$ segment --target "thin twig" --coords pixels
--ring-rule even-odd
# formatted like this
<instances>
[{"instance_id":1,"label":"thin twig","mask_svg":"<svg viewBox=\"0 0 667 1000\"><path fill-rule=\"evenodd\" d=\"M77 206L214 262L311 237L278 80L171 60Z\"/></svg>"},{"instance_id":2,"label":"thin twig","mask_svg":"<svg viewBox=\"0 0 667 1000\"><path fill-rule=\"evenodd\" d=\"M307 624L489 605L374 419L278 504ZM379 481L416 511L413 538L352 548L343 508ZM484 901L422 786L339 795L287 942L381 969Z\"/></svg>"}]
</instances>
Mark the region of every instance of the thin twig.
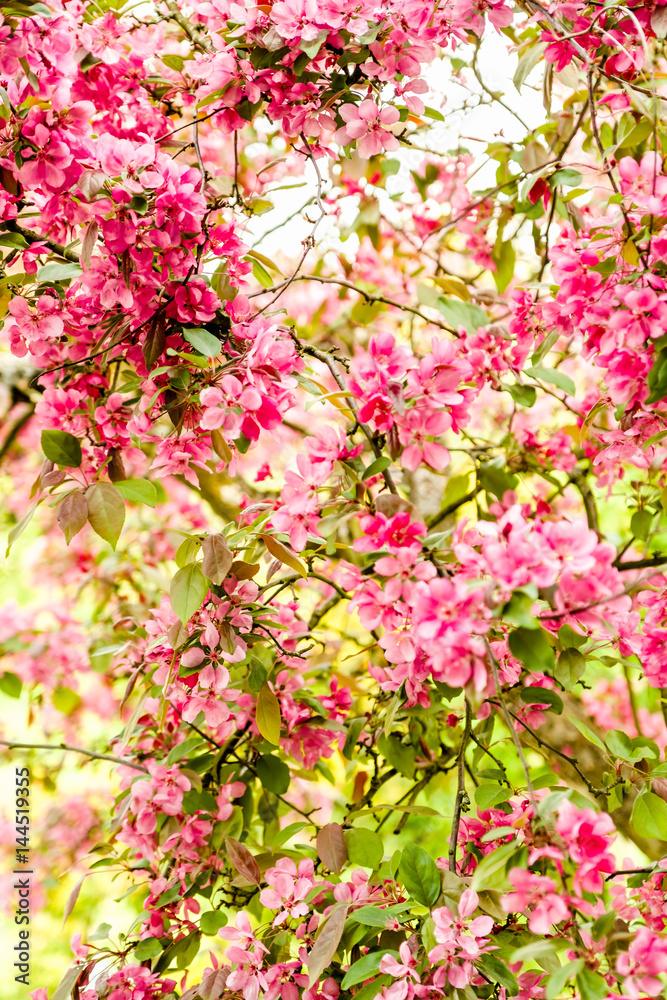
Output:
<instances>
[{"instance_id":1,"label":"thin twig","mask_svg":"<svg viewBox=\"0 0 667 1000\"><path fill-rule=\"evenodd\" d=\"M93 759L105 760L142 771L142 772L149 773L148 769L143 765L124 759L110 755L93 752L86 749L63 744L34 744L0 740L0 745L5 746L10 749L38 749L64 751L77 753Z\"/></svg>"},{"instance_id":2,"label":"thin twig","mask_svg":"<svg viewBox=\"0 0 667 1000\"><path fill-rule=\"evenodd\" d=\"M453 820L449 846L449 868L450 872L456 873L456 854L462 807L466 796L465 783L465 753L471 730L472 720L471 705L466 697L465 702L465 723L457 758L457 790Z\"/></svg>"},{"instance_id":3,"label":"thin twig","mask_svg":"<svg viewBox=\"0 0 667 1000\"><path fill-rule=\"evenodd\" d=\"M503 694L498 671L498 664L487 637L483 636L483 640L485 644L490 663L495 686L505 719L506 724L516 748L524 773L528 794L535 814L537 815L538 809L533 787L527 762L519 739L511 720L511 714L508 708Z\"/></svg>"}]
</instances>

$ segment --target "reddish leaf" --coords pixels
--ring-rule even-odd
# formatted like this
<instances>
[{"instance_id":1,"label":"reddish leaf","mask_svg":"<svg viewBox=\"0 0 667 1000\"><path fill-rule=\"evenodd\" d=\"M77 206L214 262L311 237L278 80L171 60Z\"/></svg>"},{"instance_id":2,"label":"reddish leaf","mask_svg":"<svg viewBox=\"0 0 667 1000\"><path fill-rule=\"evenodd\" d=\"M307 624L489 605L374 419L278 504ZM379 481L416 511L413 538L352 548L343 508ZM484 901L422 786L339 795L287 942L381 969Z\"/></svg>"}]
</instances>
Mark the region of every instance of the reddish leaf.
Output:
<instances>
[{"instance_id":1,"label":"reddish leaf","mask_svg":"<svg viewBox=\"0 0 667 1000\"><path fill-rule=\"evenodd\" d=\"M328 967L335 954L342 936L348 911L348 905L334 907L327 920L321 927L312 949L309 955L307 964L309 976L309 988L318 982L321 975Z\"/></svg>"},{"instance_id":2,"label":"reddish leaf","mask_svg":"<svg viewBox=\"0 0 667 1000\"><path fill-rule=\"evenodd\" d=\"M96 220L92 220L86 227L83 237L82 242L80 258L81 262L87 270L90 266L91 256L96 242L99 230L99 225Z\"/></svg>"},{"instance_id":3,"label":"reddish leaf","mask_svg":"<svg viewBox=\"0 0 667 1000\"><path fill-rule=\"evenodd\" d=\"M340 872L347 859L347 850L342 828L339 823L331 823L324 826L319 832L316 840L317 852L325 867L336 874Z\"/></svg>"},{"instance_id":4,"label":"reddish leaf","mask_svg":"<svg viewBox=\"0 0 667 1000\"><path fill-rule=\"evenodd\" d=\"M238 560L233 562L230 570L231 574L235 575L239 581L253 578L258 573L260 568L260 564L254 563L248 563L241 560Z\"/></svg>"},{"instance_id":5,"label":"reddish leaf","mask_svg":"<svg viewBox=\"0 0 667 1000\"><path fill-rule=\"evenodd\" d=\"M262 532L260 536L264 542L270 554L281 562L294 570L305 579L308 574L305 564L285 545L273 536Z\"/></svg>"},{"instance_id":6,"label":"reddish leaf","mask_svg":"<svg viewBox=\"0 0 667 1000\"><path fill-rule=\"evenodd\" d=\"M231 837L226 837L225 840L226 849L233 867L249 882L258 886L261 884L261 874L258 863L252 854L243 844Z\"/></svg>"},{"instance_id":7,"label":"reddish leaf","mask_svg":"<svg viewBox=\"0 0 667 1000\"><path fill-rule=\"evenodd\" d=\"M80 490L75 490L64 496L57 507L57 518L59 525L65 536L68 545L73 537L84 527L88 518L88 504L84 493Z\"/></svg>"},{"instance_id":8,"label":"reddish leaf","mask_svg":"<svg viewBox=\"0 0 667 1000\"><path fill-rule=\"evenodd\" d=\"M165 323L164 311L159 311L152 319L148 326L144 341L142 347L142 351L147 369L150 370L164 351L166 342Z\"/></svg>"},{"instance_id":9,"label":"reddish leaf","mask_svg":"<svg viewBox=\"0 0 667 1000\"><path fill-rule=\"evenodd\" d=\"M74 909L84 881L86 877L86 873L80 877L80 878L71 892L66 902L63 914L63 926Z\"/></svg>"},{"instance_id":10,"label":"reddish leaf","mask_svg":"<svg viewBox=\"0 0 667 1000\"><path fill-rule=\"evenodd\" d=\"M228 575L233 563L233 555L227 544L226 540L222 534L214 534L207 537L202 544L203 559L202 564L202 572L213 584L220 585Z\"/></svg>"}]
</instances>

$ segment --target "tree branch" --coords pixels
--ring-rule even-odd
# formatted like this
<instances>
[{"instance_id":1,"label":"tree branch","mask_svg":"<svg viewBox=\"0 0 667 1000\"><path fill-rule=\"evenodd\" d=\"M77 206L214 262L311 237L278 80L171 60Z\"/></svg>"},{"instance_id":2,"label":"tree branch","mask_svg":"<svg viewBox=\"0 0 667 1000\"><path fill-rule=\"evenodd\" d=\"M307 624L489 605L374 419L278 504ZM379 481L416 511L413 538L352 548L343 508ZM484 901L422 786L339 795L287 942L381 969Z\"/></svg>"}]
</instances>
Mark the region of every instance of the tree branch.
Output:
<instances>
[{"instance_id":1,"label":"tree branch","mask_svg":"<svg viewBox=\"0 0 667 1000\"><path fill-rule=\"evenodd\" d=\"M93 752L86 749L63 744L34 744L0 740L0 745L12 749L37 749L67 751L77 753L93 759L105 760L139 770L145 773L149 773L148 769L144 766L138 763L110 755Z\"/></svg>"}]
</instances>

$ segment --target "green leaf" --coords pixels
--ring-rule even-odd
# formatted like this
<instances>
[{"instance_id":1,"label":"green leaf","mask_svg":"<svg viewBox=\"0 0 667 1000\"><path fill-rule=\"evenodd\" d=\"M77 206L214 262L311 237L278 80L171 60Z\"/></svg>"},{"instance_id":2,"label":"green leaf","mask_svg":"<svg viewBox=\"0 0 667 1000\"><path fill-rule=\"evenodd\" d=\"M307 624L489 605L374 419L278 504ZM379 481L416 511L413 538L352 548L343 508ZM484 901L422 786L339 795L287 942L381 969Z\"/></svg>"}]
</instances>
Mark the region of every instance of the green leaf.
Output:
<instances>
[{"instance_id":1,"label":"green leaf","mask_svg":"<svg viewBox=\"0 0 667 1000\"><path fill-rule=\"evenodd\" d=\"M478 479L482 488L502 501L505 491L514 490L518 482L517 477L506 470L504 457L500 456L492 460L481 464L478 473Z\"/></svg>"},{"instance_id":2,"label":"green leaf","mask_svg":"<svg viewBox=\"0 0 667 1000\"><path fill-rule=\"evenodd\" d=\"M254 260L252 263L252 267L253 275L260 285L266 289L273 287L274 281L269 273L260 261Z\"/></svg>"},{"instance_id":3,"label":"green leaf","mask_svg":"<svg viewBox=\"0 0 667 1000\"><path fill-rule=\"evenodd\" d=\"M207 936L215 936L222 927L226 926L228 921L225 913L218 910L211 910L203 913L200 920L200 929L202 933Z\"/></svg>"},{"instance_id":4,"label":"green leaf","mask_svg":"<svg viewBox=\"0 0 667 1000\"><path fill-rule=\"evenodd\" d=\"M168 754L166 760L167 765L170 766L178 760L190 755L193 750L202 745L202 740L200 736L194 736L188 738L184 741L171 749Z\"/></svg>"},{"instance_id":5,"label":"green leaf","mask_svg":"<svg viewBox=\"0 0 667 1000\"><path fill-rule=\"evenodd\" d=\"M14 698L19 698L22 690L22 683L19 677L15 674L11 672L4 672L0 677L0 690L9 697Z\"/></svg>"},{"instance_id":6,"label":"green leaf","mask_svg":"<svg viewBox=\"0 0 667 1000\"><path fill-rule=\"evenodd\" d=\"M545 382L552 384L563 390L569 395L574 395L576 391L575 385L572 379L565 374L557 370L545 368L541 363L530 368L526 369L526 374Z\"/></svg>"},{"instance_id":7,"label":"green leaf","mask_svg":"<svg viewBox=\"0 0 667 1000\"><path fill-rule=\"evenodd\" d=\"M510 394L515 402L519 405L524 406L529 408L533 406L536 401L537 393L535 387L523 385L516 383L504 386L504 387Z\"/></svg>"},{"instance_id":8,"label":"green leaf","mask_svg":"<svg viewBox=\"0 0 667 1000\"><path fill-rule=\"evenodd\" d=\"M605 739L608 748L611 753L616 756L626 760L630 760L632 756L632 744L630 738L624 732L616 730L611 730L606 734Z\"/></svg>"},{"instance_id":9,"label":"green leaf","mask_svg":"<svg viewBox=\"0 0 667 1000\"><path fill-rule=\"evenodd\" d=\"M532 611L536 599L530 594L520 590L514 592L509 600L504 606L502 610L502 617L517 625L533 630L537 627L537 623Z\"/></svg>"},{"instance_id":10,"label":"green leaf","mask_svg":"<svg viewBox=\"0 0 667 1000\"><path fill-rule=\"evenodd\" d=\"M11 548L14 543L28 526L31 521L38 506L41 501L35 501L29 508L25 515L13 527L8 534L7 539L6 558Z\"/></svg>"},{"instance_id":11,"label":"green leaf","mask_svg":"<svg viewBox=\"0 0 667 1000\"><path fill-rule=\"evenodd\" d=\"M519 990L518 984L516 978L501 959L494 954L488 953L475 963L478 969L494 982L498 983L506 988L509 996L514 996L518 994Z\"/></svg>"},{"instance_id":12,"label":"green leaf","mask_svg":"<svg viewBox=\"0 0 667 1000\"><path fill-rule=\"evenodd\" d=\"M120 480L113 484L124 499L134 503L139 503L154 508L157 503L157 491L153 483L145 479Z\"/></svg>"},{"instance_id":13,"label":"green leaf","mask_svg":"<svg viewBox=\"0 0 667 1000\"><path fill-rule=\"evenodd\" d=\"M52 1000L70 1000L74 987L81 975L82 967L78 965L68 969L63 978L54 992Z\"/></svg>"},{"instance_id":14,"label":"green leaf","mask_svg":"<svg viewBox=\"0 0 667 1000\"><path fill-rule=\"evenodd\" d=\"M415 752L413 746L403 744L400 739L396 734L391 734L387 737L383 733L378 740L378 748L380 752L386 759L388 763L406 777L411 779L414 775L415 767Z\"/></svg>"},{"instance_id":15,"label":"green leaf","mask_svg":"<svg viewBox=\"0 0 667 1000\"><path fill-rule=\"evenodd\" d=\"M492 259L496 266L493 276L498 292L503 293L514 277L516 258L515 250L512 241L508 240L496 244L492 255Z\"/></svg>"},{"instance_id":16,"label":"green leaf","mask_svg":"<svg viewBox=\"0 0 667 1000\"><path fill-rule=\"evenodd\" d=\"M23 235L19 233L0 233L0 246L6 246L15 249L25 250L30 245Z\"/></svg>"},{"instance_id":17,"label":"green leaf","mask_svg":"<svg viewBox=\"0 0 667 1000\"><path fill-rule=\"evenodd\" d=\"M343 979L340 987L344 990L374 976L379 970L380 962L385 955L391 955L397 959L399 957L397 952L390 949L384 949L380 951L369 952L350 966Z\"/></svg>"},{"instance_id":18,"label":"green leaf","mask_svg":"<svg viewBox=\"0 0 667 1000\"><path fill-rule=\"evenodd\" d=\"M631 822L636 832L642 836L653 839L663 840L667 839L667 802L651 791L647 791L637 797L634 804L631 817Z\"/></svg>"},{"instance_id":19,"label":"green leaf","mask_svg":"<svg viewBox=\"0 0 667 1000\"><path fill-rule=\"evenodd\" d=\"M251 691L258 693L267 679L268 675L268 671L256 657L251 655L248 659L249 664L248 685Z\"/></svg>"},{"instance_id":20,"label":"green leaf","mask_svg":"<svg viewBox=\"0 0 667 1000\"><path fill-rule=\"evenodd\" d=\"M546 671L551 672L555 660L554 651L547 639L543 629L530 629L521 626L509 635L509 647L514 656L518 659L530 670L539 672Z\"/></svg>"},{"instance_id":21,"label":"green leaf","mask_svg":"<svg viewBox=\"0 0 667 1000\"><path fill-rule=\"evenodd\" d=\"M399 868L399 876L405 887L412 897L420 904L429 907L433 906L439 897L441 889L441 880L440 873L435 863L429 854L417 844L409 843L402 852Z\"/></svg>"},{"instance_id":22,"label":"green leaf","mask_svg":"<svg viewBox=\"0 0 667 1000\"><path fill-rule=\"evenodd\" d=\"M284 794L288 789L290 784L291 776L289 768L286 764L273 754L267 754L259 757L255 763L255 767L259 778L263 787L277 794Z\"/></svg>"},{"instance_id":23,"label":"green leaf","mask_svg":"<svg viewBox=\"0 0 667 1000\"><path fill-rule=\"evenodd\" d=\"M361 924L365 926L385 928L390 920L411 907L411 903L405 903L401 904L395 904L384 908L371 904L367 904L353 911L350 915L350 920ZM400 855L400 851L395 853Z\"/></svg>"},{"instance_id":24,"label":"green leaf","mask_svg":"<svg viewBox=\"0 0 667 1000\"><path fill-rule=\"evenodd\" d=\"M139 942L134 951L134 957L137 962L142 962L156 957L162 953L163 948L158 939L153 937L149 937Z\"/></svg>"},{"instance_id":25,"label":"green leaf","mask_svg":"<svg viewBox=\"0 0 667 1000\"><path fill-rule=\"evenodd\" d=\"M36 277L38 282L54 282L71 280L83 273L83 268L78 264L74 262L62 263L53 263L47 264L38 270Z\"/></svg>"},{"instance_id":26,"label":"green leaf","mask_svg":"<svg viewBox=\"0 0 667 1000\"><path fill-rule=\"evenodd\" d=\"M577 649L572 647L567 647L559 656L554 672L554 677L562 686L566 691L571 691L574 686L584 675L586 668L586 660L582 653Z\"/></svg>"},{"instance_id":27,"label":"green leaf","mask_svg":"<svg viewBox=\"0 0 667 1000\"><path fill-rule=\"evenodd\" d=\"M387 456L380 456L373 461L363 472L361 478L364 481L372 477L381 473L391 465L391 459Z\"/></svg>"},{"instance_id":28,"label":"green leaf","mask_svg":"<svg viewBox=\"0 0 667 1000\"><path fill-rule=\"evenodd\" d=\"M566 964L561 968L551 974L546 981L546 1000L556 1000L560 995L568 982L584 968L584 960L580 958Z\"/></svg>"},{"instance_id":29,"label":"green leaf","mask_svg":"<svg viewBox=\"0 0 667 1000\"><path fill-rule=\"evenodd\" d=\"M567 167L556 171L549 179L550 185L552 189L557 185L574 188L579 187L583 179L580 172L572 168Z\"/></svg>"},{"instance_id":30,"label":"green leaf","mask_svg":"<svg viewBox=\"0 0 667 1000\"><path fill-rule=\"evenodd\" d=\"M616 756L631 763L635 763L646 758L658 760L660 755L657 745L648 738L641 736L633 738L628 737L623 731L611 730L605 737L609 751Z\"/></svg>"},{"instance_id":31,"label":"green leaf","mask_svg":"<svg viewBox=\"0 0 667 1000\"><path fill-rule=\"evenodd\" d=\"M600 1000L608 995L609 990L605 980L600 974L584 966L576 975L576 984L579 990L581 1000Z\"/></svg>"},{"instance_id":32,"label":"green leaf","mask_svg":"<svg viewBox=\"0 0 667 1000\"><path fill-rule=\"evenodd\" d=\"M209 582L204 576L199 563L192 562L179 569L171 581L170 594L171 605L174 612L185 625L191 617L200 607L209 589Z\"/></svg>"},{"instance_id":33,"label":"green leaf","mask_svg":"<svg viewBox=\"0 0 667 1000\"><path fill-rule=\"evenodd\" d=\"M545 358L558 339L559 335L557 331L554 330L547 335L536 350L531 356L531 361L532 365L539 365L541 361Z\"/></svg>"},{"instance_id":34,"label":"green leaf","mask_svg":"<svg viewBox=\"0 0 667 1000\"><path fill-rule=\"evenodd\" d=\"M478 892L488 887L491 877L497 873L502 869L504 871L510 858L517 854L517 846L515 841L496 848L489 854L482 858L474 872L471 888Z\"/></svg>"},{"instance_id":35,"label":"green leaf","mask_svg":"<svg viewBox=\"0 0 667 1000\"><path fill-rule=\"evenodd\" d=\"M656 354L653 365L647 376L647 385L651 391L647 401L650 404L657 402L667 396L667 353L664 349Z\"/></svg>"},{"instance_id":36,"label":"green leaf","mask_svg":"<svg viewBox=\"0 0 667 1000\"><path fill-rule=\"evenodd\" d=\"M185 61L183 57L176 54L165 54L160 56L160 60L169 68L178 72L182 71Z\"/></svg>"},{"instance_id":37,"label":"green leaf","mask_svg":"<svg viewBox=\"0 0 667 1000\"><path fill-rule=\"evenodd\" d=\"M281 716L279 701L267 683L264 683L258 692L256 715L256 721L260 734L271 744L278 746L280 741Z\"/></svg>"},{"instance_id":38,"label":"green leaf","mask_svg":"<svg viewBox=\"0 0 667 1000\"><path fill-rule=\"evenodd\" d=\"M438 297L437 307L452 327L457 330L459 326L464 326L469 333L474 333L478 327L488 325L490 321L488 315L479 307L471 303L452 298Z\"/></svg>"},{"instance_id":39,"label":"green leaf","mask_svg":"<svg viewBox=\"0 0 667 1000\"><path fill-rule=\"evenodd\" d=\"M82 702L80 696L75 692L69 688L61 686L56 687L51 696L51 704L59 711L66 715L70 715L74 710L80 706Z\"/></svg>"},{"instance_id":40,"label":"green leaf","mask_svg":"<svg viewBox=\"0 0 667 1000\"><path fill-rule=\"evenodd\" d=\"M491 808L493 806L506 801L512 793L511 789L493 782L486 782L480 784L475 790L475 803L481 811Z\"/></svg>"},{"instance_id":41,"label":"green leaf","mask_svg":"<svg viewBox=\"0 0 667 1000\"><path fill-rule=\"evenodd\" d=\"M125 519L125 505L120 494L112 484L104 482L99 482L86 489L86 498L88 506L88 520L95 532L115 550Z\"/></svg>"},{"instance_id":42,"label":"green leaf","mask_svg":"<svg viewBox=\"0 0 667 1000\"><path fill-rule=\"evenodd\" d=\"M42 451L47 459L57 464L72 468L78 468L82 461L82 452L81 445L78 439L66 431L49 429L42 431L41 440Z\"/></svg>"},{"instance_id":43,"label":"green leaf","mask_svg":"<svg viewBox=\"0 0 667 1000\"><path fill-rule=\"evenodd\" d=\"M379 868L384 856L384 847L382 839L376 832L366 828L353 828L344 832L348 856L348 860L352 863L375 870Z\"/></svg>"},{"instance_id":44,"label":"green leaf","mask_svg":"<svg viewBox=\"0 0 667 1000\"><path fill-rule=\"evenodd\" d=\"M588 727L582 722L574 717L571 717L569 720L579 731L587 739L603 751L606 752L606 747L603 741Z\"/></svg>"},{"instance_id":45,"label":"green leaf","mask_svg":"<svg viewBox=\"0 0 667 1000\"><path fill-rule=\"evenodd\" d=\"M354 750L358 742L360 734L363 729L366 722L366 717L361 717L351 720L348 724L348 730L342 753L347 760L352 760L354 755Z\"/></svg>"},{"instance_id":46,"label":"green leaf","mask_svg":"<svg viewBox=\"0 0 667 1000\"><path fill-rule=\"evenodd\" d=\"M650 511L643 509L637 511L632 515L630 525L633 536L643 541L647 541L650 531L654 516Z\"/></svg>"},{"instance_id":47,"label":"green leaf","mask_svg":"<svg viewBox=\"0 0 667 1000\"><path fill-rule=\"evenodd\" d=\"M219 339L204 328L183 328L182 333L185 340L201 355L208 358L217 358L221 349L221 343Z\"/></svg>"},{"instance_id":48,"label":"green leaf","mask_svg":"<svg viewBox=\"0 0 667 1000\"><path fill-rule=\"evenodd\" d=\"M530 686L522 689L520 693L521 700L528 704L548 704L558 716L563 713L563 702L560 696L555 691L537 686Z\"/></svg>"}]
</instances>

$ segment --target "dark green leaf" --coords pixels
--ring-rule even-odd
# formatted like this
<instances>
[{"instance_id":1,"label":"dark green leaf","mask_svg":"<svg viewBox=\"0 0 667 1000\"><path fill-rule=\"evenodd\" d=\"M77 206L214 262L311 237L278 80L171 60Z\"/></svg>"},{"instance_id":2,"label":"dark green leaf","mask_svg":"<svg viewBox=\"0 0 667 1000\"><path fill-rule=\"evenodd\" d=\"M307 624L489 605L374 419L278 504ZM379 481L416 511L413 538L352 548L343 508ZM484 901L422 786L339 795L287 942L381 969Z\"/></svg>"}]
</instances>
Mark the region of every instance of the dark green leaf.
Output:
<instances>
[{"instance_id":1,"label":"dark green leaf","mask_svg":"<svg viewBox=\"0 0 667 1000\"><path fill-rule=\"evenodd\" d=\"M389 949L384 949L380 951L369 952L353 964L346 973L341 984L342 989L344 990L374 976L379 970L380 962L385 955L391 955L398 960L398 953Z\"/></svg>"},{"instance_id":2,"label":"dark green leaf","mask_svg":"<svg viewBox=\"0 0 667 1000\"><path fill-rule=\"evenodd\" d=\"M563 708L563 702L560 696L555 691L537 686L532 687L526 687L521 690L520 696L523 701L528 704L546 704L550 706L556 714L562 714Z\"/></svg>"},{"instance_id":3,"label":"dark green leaf","mask_svg":"<svg viewBox=\"0 0 667 1000\"><path fill-rule=\"evenodd\" d=\"M441 889L441 879L439 870L430 855L418 845L409 843L402 852L399 868L399 875L408 892L420 904L429 907L433 906L439 897Z\"/></svg>"},{"instance_id":4,"label":"dark green leaf","mask_svg":"<svg viewBox=\"0 0 667 1000\"><path fill-rule=\"evenodd\" d=\"M475 964L488 978L506 988L509 996L514 996L518 994L519 990L518 984L516 978L501 959L492 953L487 953L479 960Z\"/></svg>"},{"instance_id":5,"label":"dark green leaf","mask_svg":"<svg viewBox=\"0 0 667 1000\"><path fill-rule=\"evenodd\" d=\"M530 670L539 672L552 670L555 662L554 650L548 641L542 628L532 629L521 627L510 634L509 639L510 651Z\"/></svg>"},{"instance_id":6,"label":"dark green leaf","mask_svg":"<svg viewBox=\"0 0 667 1000\"><path fill-rule=\"evenodd\" d=\"M49 429L42 431L41 440L42 451L47 459L57 464L72 468L77 468L81 465L82 459L81 445L78 439L66 431Z\"/></svg>"},{"instance_id":7,"label":"dark green leaf","mask_svg":"<svg viewBox=\"0 0 667 1000\"><path fill-rule=\"evenodd\" d=\"M579 680L583 677L586 667L586 660L582 653L577 649L572 647L567 647L559 656L554 672L555 679L562 685L565 690L570 691Z\"/></svg>"},{"instance_id":8,"label":"dark green leaf","mask_svg":"<svg viewBox=\"0 0 667 1000\"><path fill-rule=\"evenodd\" d=\"M259 757L255 764L258 776L264 788L277 794L284 794L288 790L290 783L290 771L288 766L276 756L272 754L267 754Z\"/></svg>"}]
</instances>

